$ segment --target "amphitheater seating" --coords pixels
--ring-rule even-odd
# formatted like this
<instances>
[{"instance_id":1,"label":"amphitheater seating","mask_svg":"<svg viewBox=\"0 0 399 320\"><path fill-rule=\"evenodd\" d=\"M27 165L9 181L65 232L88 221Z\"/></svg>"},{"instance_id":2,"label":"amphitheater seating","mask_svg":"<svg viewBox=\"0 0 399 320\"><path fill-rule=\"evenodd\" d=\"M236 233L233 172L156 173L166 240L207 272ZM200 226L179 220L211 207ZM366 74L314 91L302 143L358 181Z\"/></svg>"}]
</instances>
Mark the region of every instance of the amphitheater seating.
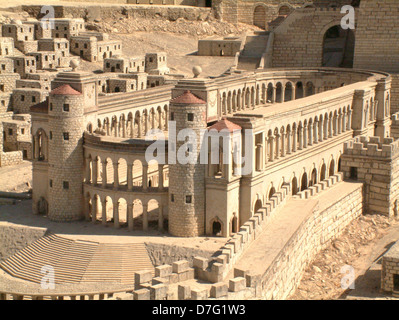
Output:
<instances>
[{"instance_id":1,"label":"amphitheater seating","mask_svg":"<svg viewBox=\"0 0 399 320\"><path fill-rule=\"evenodd\" d=\"M144 244L140 243L124 244L109 244L69 239L57 235L49 234L39 239L1 263L0 267L12 276L37 283L40 283L44 274L41 271L43 266L52 266L54 270L55 283L77 283L100 282L117 282L123 284L130 284L134 283L134 272L141 270L155 270L149 257Z\"/></svg>"}]
</instances>

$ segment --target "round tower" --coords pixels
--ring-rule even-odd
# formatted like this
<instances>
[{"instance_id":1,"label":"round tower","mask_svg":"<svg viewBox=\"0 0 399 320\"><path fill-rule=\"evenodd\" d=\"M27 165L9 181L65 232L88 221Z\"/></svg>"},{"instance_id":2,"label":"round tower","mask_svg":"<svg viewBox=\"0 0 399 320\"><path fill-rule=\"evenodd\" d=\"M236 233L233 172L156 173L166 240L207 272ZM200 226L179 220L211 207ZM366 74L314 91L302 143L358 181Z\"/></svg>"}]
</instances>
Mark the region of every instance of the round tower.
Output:
<instances>
[{"instance_id":1,"label":"round tower","mask_svg":"<svg viewBox=\"0 0 399 320\"><path fill-rule=\"evenodd\" d=\"M84 97L81 92L74 89L68 84L64 84L51 91L49 98L49 154L48 158L49 168L48 174L49 178L48 216L51 220L58 221L68 221L77 220L81 218L83 214L83 199L82 195L83 189L83 171L82 166L84 162L83 155L84 110Z\"/></svg>"},{"instance_id":2,"label":"round tower","mask_svg":"<svg viewBox=\"0 0 399 320\"><path fill-rule=\"evenodd\" d=\"M205 165L199 162L201 145L200 140L201 134L206 128L206 102L195 96L189 91L185 91L183 94L171 100L170 107L170 120L176 122L176 132L169 132L173 137L169 136L169 143L176 144L171 146L171 150L177 154L176 160L176 164L169 164L169 231L171 235L182 237L192 237L204 234L205 230ZM178 141L177 136L182 129L191 129L195 134L197 142L196 146L185 141ZM187 155L191 151L196 152L196 162L184 164L179 161L179 150L181 147L186 149L182 151Z\"/></svg>"}]
</instances>

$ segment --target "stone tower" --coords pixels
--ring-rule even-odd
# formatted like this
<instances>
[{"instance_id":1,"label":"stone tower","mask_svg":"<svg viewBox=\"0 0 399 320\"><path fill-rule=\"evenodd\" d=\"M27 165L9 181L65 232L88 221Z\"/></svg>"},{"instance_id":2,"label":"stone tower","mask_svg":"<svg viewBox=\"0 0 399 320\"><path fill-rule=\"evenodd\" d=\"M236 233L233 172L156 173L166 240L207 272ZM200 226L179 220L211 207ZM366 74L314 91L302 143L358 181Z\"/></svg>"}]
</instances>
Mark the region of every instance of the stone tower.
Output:
<instances>
[{"instance_id":1,"label":"stone tower","mask_svg":"<svg viewBox=\"0 0 399 320\"><path fill-rule=\"evenodd\" d=\"M193 163L182 164L177 155L176 164L169 164L169 231L173 236L188 237L192 237L204 234L205 230L205 164L200 164L201 134L206 128L206 102L195 96L189 91L185 91L183 94L171 100L170 107L170 120L176 122L176 132L169 130L169 136L170 152L175 152L179 156L179 150L187 155L191 152L196 155ZM197 141L196 146L187 141L178 141L177 138L182 129L191 129L195 134Z\"/></svg>"},{"instance_id":2,"label":"stone tower","mask_svg":"<svg viewBox=\"0 0 399 320\"><path fill-rule=\"evenodd\" d=\"M48 215L51 220L58 221L68 221L77 220L82 217L83 209L83 200L82 192L83 172L82 168L83 158L83 147L84 113L85 100L82 93L74 89L68 84L63 84L50 92L49 103L49 169L48 173L49 181L48 206Z\"/></svg>"}]
</instances>

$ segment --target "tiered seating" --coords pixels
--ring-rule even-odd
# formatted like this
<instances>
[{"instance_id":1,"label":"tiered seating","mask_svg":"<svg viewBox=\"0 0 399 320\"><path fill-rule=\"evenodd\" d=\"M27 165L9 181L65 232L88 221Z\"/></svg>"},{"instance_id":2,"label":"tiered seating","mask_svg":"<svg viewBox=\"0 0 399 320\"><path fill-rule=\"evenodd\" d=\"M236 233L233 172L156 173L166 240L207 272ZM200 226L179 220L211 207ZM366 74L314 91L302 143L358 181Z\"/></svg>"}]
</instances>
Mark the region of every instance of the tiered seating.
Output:
<instances>
[{"instance_id":1,"label":"tiered seating","mask_svg":"<svg viewBox=\"0 0 399 320\"><path fill-rule=\"evenodd\" d=\"M134 272L141 270L155 270L149 257L144 244L140 243L124 244L105 244L94 242L69 239L54 235L46 235L12 256L0 264L0 267L12 276L37 283L41 283L41 279L46 274L41 272L44 266L50 266L54 268L55 283L107 282L118 282L122 284L134 284Z\"/></svg>"}]
</instances>

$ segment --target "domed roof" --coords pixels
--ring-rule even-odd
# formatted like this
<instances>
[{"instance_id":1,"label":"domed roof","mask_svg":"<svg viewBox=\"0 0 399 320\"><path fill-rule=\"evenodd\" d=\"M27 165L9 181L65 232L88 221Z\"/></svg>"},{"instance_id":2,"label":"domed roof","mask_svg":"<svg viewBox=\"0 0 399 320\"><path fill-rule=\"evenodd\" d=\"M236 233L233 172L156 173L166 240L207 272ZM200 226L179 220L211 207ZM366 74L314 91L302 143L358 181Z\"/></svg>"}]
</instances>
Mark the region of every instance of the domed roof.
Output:
<instances>
[{"instance_id":1,"label":"domed roof","mask_svg":"<svg viewBox=\"0 0 399 320\"><path fill-rule=\"evenodd\" d=\"M175 98L170 101L171 103L182 104L206 104L206 102L201 99L193 94L188 90L185 90L183 94Z\"/></svg>"},{"instance_id":2,"label":"domed roof","mask_svg":"<svg viewBox=\"0 0 399 320\"><path fill-rule=\"evenodd\" d=\"M209 131L213 129L217 130L219 132L225 129L226 129L230 132L232 132L236 130L240 130L242 129L241 126L238 125L224 118L223 118L208 128L208 132Z\"/></svg>"},{"instance_id":3,"label":"domed roof","mask_svg":"<svg viewBox=\"0 0 399 320\"><path fill-rule=\"evenodd\" d=\"M81 92L78 91L74 89L68 84L64 84L59 87L56 88L51 91L50 94L55 95L81 95Z\"/></svg>"}]
</instances>

